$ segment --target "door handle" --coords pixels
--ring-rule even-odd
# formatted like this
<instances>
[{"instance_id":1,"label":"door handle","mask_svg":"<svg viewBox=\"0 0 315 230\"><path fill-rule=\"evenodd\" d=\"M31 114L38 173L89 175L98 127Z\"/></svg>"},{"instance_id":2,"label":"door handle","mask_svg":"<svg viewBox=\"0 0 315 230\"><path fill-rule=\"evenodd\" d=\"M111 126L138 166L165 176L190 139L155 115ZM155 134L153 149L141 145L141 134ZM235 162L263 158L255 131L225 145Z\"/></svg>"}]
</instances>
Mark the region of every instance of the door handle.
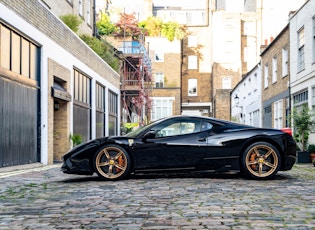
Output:
<instances>
[{"instance_id":1,"label":"door handle","mask_svg":"<svg viewBox=\"0 0 315 230\"><path fill-rule=\"evenodd\" d=\"M202 138L197 141L204 142L206 141L206 138Z\"/></svg>"}]
</instances>

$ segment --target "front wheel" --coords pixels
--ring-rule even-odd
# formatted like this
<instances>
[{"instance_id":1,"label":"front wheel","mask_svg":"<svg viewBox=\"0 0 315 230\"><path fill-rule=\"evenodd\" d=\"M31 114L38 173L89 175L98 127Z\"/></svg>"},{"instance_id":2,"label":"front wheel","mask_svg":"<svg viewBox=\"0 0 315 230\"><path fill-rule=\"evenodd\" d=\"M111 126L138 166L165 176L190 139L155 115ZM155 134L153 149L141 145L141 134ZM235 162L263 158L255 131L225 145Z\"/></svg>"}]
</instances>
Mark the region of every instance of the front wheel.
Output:
<instances>
[{"instance_id":1,"label":"front wheel","mask_svg":"<svg viewBox=\"0 0 315 230\"><path fill-rule=\"evenodd\" d=\"M246 149L242 157L242 166L246 174L250 177L254 179L270 179L274 177L280 168L281 162L280 155L277 149L272 145L266 142L259 142L251 145Z\"/></svg>"},{"instance_id":2,"label":"front wheel","mask_svg":"<svg viewBox=\"0 0 315 230\"><path fill-rule=\"evenodd\" d=\"M131 168L131 162L130 157L126 150L121 147L117 145L108 145L99 149L97 153L95 154L94 159L94 168L99 177L103 179L116 180L125 178L129 173Z\"/></svg>"}]
</instances>

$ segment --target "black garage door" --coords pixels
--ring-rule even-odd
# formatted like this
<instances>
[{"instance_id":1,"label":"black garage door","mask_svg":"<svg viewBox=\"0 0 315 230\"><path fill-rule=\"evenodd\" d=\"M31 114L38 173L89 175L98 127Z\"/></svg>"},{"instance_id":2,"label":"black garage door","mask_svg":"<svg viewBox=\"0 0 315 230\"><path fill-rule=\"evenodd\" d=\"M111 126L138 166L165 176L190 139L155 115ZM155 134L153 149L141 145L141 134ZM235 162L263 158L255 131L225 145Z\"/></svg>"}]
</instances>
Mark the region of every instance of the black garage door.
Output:
<instances>
[{"instance_id":1,"label":"black garage door","mask_svg":"<svg viewBox=\"0 0 315 230\"><path fill-rule=\"evenodd\" d=\"M3 167L38 162L39 160L38 121L39 114L38 107L38 89L20 84L0 77L0 153L0 167Z\"/></svg>"}]
</instances>

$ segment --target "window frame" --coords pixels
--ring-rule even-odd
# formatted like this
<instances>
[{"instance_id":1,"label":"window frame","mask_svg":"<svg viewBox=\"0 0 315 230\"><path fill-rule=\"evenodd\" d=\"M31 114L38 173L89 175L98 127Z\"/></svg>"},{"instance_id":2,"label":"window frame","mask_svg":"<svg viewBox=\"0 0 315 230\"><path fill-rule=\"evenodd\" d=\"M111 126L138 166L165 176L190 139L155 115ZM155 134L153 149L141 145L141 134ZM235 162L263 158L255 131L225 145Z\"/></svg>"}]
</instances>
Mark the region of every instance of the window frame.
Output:
<instances>
[{"instance_id":1,"label":"window frame","mask_svg":"<svg viewBox=\"0 0 315 230\"><path fill-rule=\"evenodd\" d=\"M272 58L272 84L276 83L277 81L278 66L277 63L277 58L276 56Z\"/></svg>"},{"instance_id":2,"label":"window frame","mask_svg":"<svg viewBox=\"0 0 315 230\"><path fill-rule=\"evenodd\" d=\"M298 47L298 58L297 65L298 71L302 71L305 67L305 49L304 51L305 43L305 33L304 26L298 30L298 37L297 35L298 41L297 43Z\"/></svg>"},{"instance_id":3,"label":"window frame","mask_svg":"<svg viewBox=\"0 0 315 230\"><path fill-rule=\"evenodd\" d=\"M194 78L190 78L189 80L188 78L188 96L198 96L198 79Z\"/></svg>"},{"instance_id":4,"label":"window frame","mask_svg":"<svg viewBox=\"0 0 315 230\"><path fill-rule=\"evenodd\" d=\"M159 72L155 73L155 88L164 88L164 73L162 72Z\"/></svg>"},{"instance_id":5,"label":"window frame","mask_svg":"<svg viewBox=\"0 0 315 230\"><path fill-rule=\"evenodd\" d=\"M287 48L288 47L283 47L282 50L282 77L284 77L288 76L289 68L289 52Z\"/></svg>"},{"instance_id":6,"label":"window frame","mask_svg":"<svg viewBox=\"0 0 315 230\"><path fill-rule=\"evenodd\" d=\"M264 67L264 87L265 89L268 88L269 73L269 68L268 64L265 64Z\"/></svg>"},{"instance_id":7,"label":"window frame","mask_svg":"<svg viewBox=\"0 0 315 230\"><path fill-rule=\"evenodd\" d=\"M188 58L188 66L187 66L189 70L197 70L198 68L198 59L197 55L189 55Z\"/></svg>"}]
</instances>

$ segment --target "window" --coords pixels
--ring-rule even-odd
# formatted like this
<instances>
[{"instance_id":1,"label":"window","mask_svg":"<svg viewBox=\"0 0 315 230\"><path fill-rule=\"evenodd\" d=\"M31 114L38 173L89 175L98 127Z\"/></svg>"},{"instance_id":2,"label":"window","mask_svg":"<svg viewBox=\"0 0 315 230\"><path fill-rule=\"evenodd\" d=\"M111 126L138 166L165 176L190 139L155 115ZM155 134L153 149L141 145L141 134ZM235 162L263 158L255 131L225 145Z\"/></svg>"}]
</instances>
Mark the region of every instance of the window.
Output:
<instances>
[{"instance_id":1,"label":"window","mask_svg":"<svg viewBox=\"0 0 315 230\"><path fill-rule=\"evenodd\" d=\"M164 62L164 52L162 51L156 51L155 54L155 62Z\"/></svg>"},{"instance_id":2,"label":"window","mask_svg":"<svg viewBox=\"0 0 315 230\"><path fill-rule=\"evenodd\" d=\"M250 113L250 125L257 127L259 127L259 110L257 110Z\"/></svg>"},{"instance_id":3,"label":"window","mask_svg":"<svg viewBox=\"0 0 315 230\"><path fill-rule=\"evenodd\" d=\"M91 11L90 13L91 9L91 0L88 0L87 3L87 24L90 25L91 25Z\"/></svg>"},{"instance_id":4,"label":"window","mask_svg":"<svg viewBox=\"0 0 315 230\"><path fill-rule=\"evenodd\" d=\"M183 12L176 12L176 17L175 15L176 19L174 20L180 24L186 24L187 22L186 12L185 11Z\"/></svg>"},{"instance_id":5,"label":"window","mask_svg":"<svg viewBox=\"0 0 315 230\"><path fill-rule=\"evenodd\" d=\"M279 129L283 127L282 121L283 123L283 101L282 99L280 100L275 102L274 105L274 128Z\"/></svg>"},{"instance_id":6,"label":"window","mask_svg":"<svg viewBox=\"0 0 315 230\"><path fill-rule=\"evenodd\" d=\"M193 55L189 55L188 58L188 69L197 69L197 56Z\"/></svg>"},{"instance_id":7,"label":"window","mask_svg":"<svg viewBox=\"0 0 315 230\"><path fill-rule=\"evenodd\" d=\"M20 74L20 58L21 52L20 48L21 48L20 42L21 38L20 36L13 32L11 35L11 70L16 73Z\"/></svg>"},{"instance_id":8,"label":"window","mask_svg":"<svg viewBox=\"0 0 315 230\"><path fill-rule=\"evenodd\" d=\"M74 91L73 120L73 134L77 134L81 135L84 141L85 142L91 139L91 94L90 96L91 90L91 81L89 77L78 70L74 68Z\"/></svg>"},{"instance_id":9,"label":"window","mask_svg":"<svg viewBox=\"0 0 315 230\"><path fill-rule=\"evenodd\" d=\"M82 16L83 16L83 5L82 1L84 0L79 0L79 15Z\"/></svg>"},{"instance_id":10,"label":"window","mask_svg":"<svg viewBox=\"0 0 315 230\"><path fill-rule=\"evenodd\" d=\"M222 83L222 89L231 89L231 78L225 77L227 78L223 78Z\"/></svg>"},{"instance_id":11,"label":"window","mask_svg":"<svg viewBox=\"0 0 315 230\"><path fill-rule=\"evenodd\" d=\"M312 88L312 103L311 101L312 105L312 113L315 114L315 86L313 87ZM313 115L313 120L315 123L315 118ZM315 126L312 131L315 132Z\"/></svg>"},{"instance_id":12,"label":"window","mask_svg":"<svg viewBox=\"0 0 315 230\"><path fill-rule=\"evenodd\" d=\"M101 85L98 83L96 83L96 87L95 91L96 95L95 101L96 99L96 138L97 138L105 136L105 87Z\"/></svg>"},{"instance_id":13,"label":"window","mask_svg":"<svg viewBox=\"0 0 315 230\"><path fill-rule=\"evenodd\" d=\"M164 73L156 73L155 76L155 87L158 88L163 88L164 86Z\"/></svg>"},{"instance_id":14,"label":"window","mask_svg":"<svg viewBox=\"0 0 315 230\"><path fill-rule=\"evenodd\" d=\"M313 62L315 62L315 15L312 20L313 20L313 35L312 39L313 43Z\"/></svg>"},{"instance_id":15,"label":"window","mask_svg":"<svg viewBox=\"0 0 315 230\"><path fill-rule=\"evenodd\" d=\"M38 60L38 56L39 48L34 44L26 38L4 26L4 25L0 24L0 67L6 69L30 79L37 80L39 71L38 72L39 65Z\"/></svg>"},{"instance_id":16,"label":"window","mask_svg":"<svg viewBox=\"0 0 315 230\"><path fill-rule=\"evenodd\" d=\"M153 98L152 114L151 115L152 121L157 120L164 117L172 116L173 114L173 101L176 100L172 97L157 97Z\"/></svg>"},{"instance_id":17,"label":"window","mask_svg":"<svg viewBox=\"0 0 315 230\"><path fill-rule=\"evenodd\" d=\"M288 58L288 50L285 46L282 50L282 77L284 77L288 75L288 67L289 69L288 63L289 59Z\"/></svg>"},{"instance_id":18,"label":"window","mask_svg":"<svg viewBox=\"0 0 315 230\"><path fill-rule=\"evenodd\" d=\"M294 95L293 96L293 102L294 106L298 106L300 105L308 102L308 91L307 89L303 91Z\"/></svg>"},{"instance_id":19,"label":"window","mask_svg":"<svg viewBox=\"0 0 315 230\"><path fill-rule=\"evenodd\" d=\"M188 36L188 47L197 47L197 36Z\"/></svg>"},{"instance_id":20,"label":"window","mask_svg":"<svg viewBox=\"0 0 315 230\"><path fill-rule=\"evenodd\" d=\"M197 79L188 79L188 96L197 96Z\"/></svg>"},{"instance_id":21,"label":"window","mask_svg":"<svg viewBox=\"0 0 315 230\"><path fill-rule=\"evenodd\" d=\"M268 65L265 65L264 70L264 88L267 88L268 86L268 73L269 75L268 70Z\"/></svg>"},{"instance_id":22,"label":"window","mask_svg":"<svg viewBox=\"0 0 315 230\"><path fill-rule=\"evenodd\" d=\"M275 56L272 60L272 83L278 82L277 81L277 59Z\"/></svg>"},{"instance_id":23,"label":"window","mask_svg":"<svg viewBox=\"0 0 315 230\"><path fill-rule=\"evenodd\" d=\"M25 77L29 78L30 74L30 70L29 66L30 62L30 44L26 39L22 38L21 49L21 75L25 76Z\"/></svg>"},{"instance_id":24,"label":"window","mask_svg":"<svg viewBox=\"0 0 315 230\"><path fill-rule=\"evenodd\" d=\"M108 91L108 101L109 119L108 123L109 127L109 135L117 135L118 121L118 95L111 91Z\"/></svg>"},{"instance_id":25,"label":"window","mask_svg":"<svg viewBox=\"0 0 315 230\"><path fill-rule=\"evenodd\" d=\"M244 35L251 36L255 36L256 34L255 26L255 22L247 21L248 22L244 22Z\"/></svg>"},{"instance_id":26,"label":"window","mask_svg":"<svg viewBox=\"0 0 315 230\"><path fill-rule=\"evenodd\" d=\"M1 41L1 47L0 45L1 51L0 49L1 54L0 59L1 63L0 63L3 68L10 70L10 59L11 53L10 49L11 33L9 29L1 25L1 29L0 34L1 38L0 43Z\"/></svg>"},{"instance_id":27,"label":"window","mask_svg":"<svg viewBox=\"0 0 315 230\"><path fill-rule=\"evenodd\" d=\"M264 114L268 114L271 113L271 106L268 106L264 108Z\"/></svg>"},{"instance_id":28,"label":"window","mask_svg":"<svg viewBox=\"0 0 315 230\"><path fill-rule=\"evenodd\" d=\"M195 10L197 11L191 11L187 12L187 25L191 26L194 25L205 25L206 23L205 16L205 12L203 11L199 11Z\"/></svg>"},{"instance_id":29,"label":"window","mask_svg":"<svg viewBox=\"0 0 315 230\"><path fill-rule=\"evenodd\" d=\"M305 65L304 60L305 62L304 57L304 47L305 43L304 28L303 28L298 31L298 71L300 71L304 69Z\"/></svg>"},{"instance_id":30,"label":"window","mask_svg":"<svg viewBox=\"0 0 315 230\"><path fill-rule=\"evenodd\" d=\"M156 135L158 137L174 136L179 135L184 135L202 131L205 130L209 130L213 128L212 124L208 122L202 122L198 120L190 119L189 120L185 119L180 119L180 120L173 122L165 122L160 124L159 126L155 127Z\"/></svg>"}]
</instances>

